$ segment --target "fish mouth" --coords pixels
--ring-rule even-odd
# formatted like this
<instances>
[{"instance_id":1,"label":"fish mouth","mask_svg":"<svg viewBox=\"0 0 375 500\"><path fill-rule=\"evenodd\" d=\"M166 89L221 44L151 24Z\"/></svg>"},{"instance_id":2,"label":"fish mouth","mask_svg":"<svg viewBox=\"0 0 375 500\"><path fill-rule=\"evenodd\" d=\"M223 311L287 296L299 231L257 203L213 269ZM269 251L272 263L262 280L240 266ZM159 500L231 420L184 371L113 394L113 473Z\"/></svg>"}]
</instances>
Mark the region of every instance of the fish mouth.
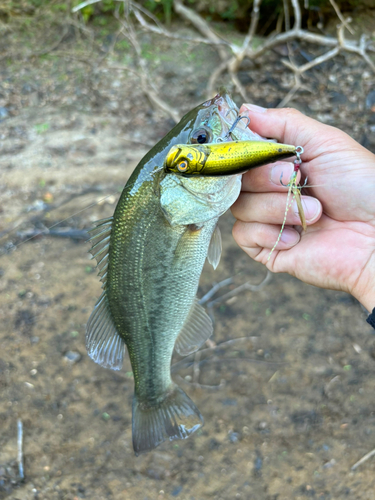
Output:
<instances>
[{"instance_id":1,"label":"fish mouth","mask_svg":"<svg viewBox=\"0 0 375 500\"><path fill-rule=\"evenodd\" d=\"M207 121L209 122L213 115L216 114L220 120L222 127L221 133L217 136L215 138L213 142L220 142L222 141L229 142L237 139L235 132L228 134L231 128L238 118L239 116L239 109L225 89L221 89L221 91L214 97L203 104L203 105L212 107L210 117ZM243 129L247 128L241 119L235 126Z\"/></svg>"}]
</instances>

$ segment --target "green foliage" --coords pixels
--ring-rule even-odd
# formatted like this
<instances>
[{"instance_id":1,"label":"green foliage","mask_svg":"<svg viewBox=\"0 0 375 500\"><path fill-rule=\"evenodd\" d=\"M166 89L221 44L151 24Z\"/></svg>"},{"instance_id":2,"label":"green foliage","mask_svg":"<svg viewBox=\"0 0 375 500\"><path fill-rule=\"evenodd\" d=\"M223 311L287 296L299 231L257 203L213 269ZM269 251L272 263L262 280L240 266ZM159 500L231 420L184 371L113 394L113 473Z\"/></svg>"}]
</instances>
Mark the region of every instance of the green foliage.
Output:
<instances>
[{"instance_id":1,"label":"green foliage","mask_svg":"<svg viewBox=\"0 0 375 500\"><path fill-rule=\"evenodd\" d=\"M253 0L184 0L185 4L204 17L209 21L219 21L236 22L237 27L241 30L247 30L248 21L253 5ZM66 0L14 0L5 0L5 12L9 11L9 15L25 14L22 21L27 28L27 17L32 18L35 12L68 13L68 8L79 5L82 0L72 0L71 4ZM91 22L97 26L108 26L110 19L116 11L123 14L125 7L125 3L114 0L102 0L97 3L89 5L80 10L79 14L85 23ZM173 0L133 0L147 9L163 23L169 25L173 19L178 18L173 9ZM328 0L309 0L305 9L306 1L299 0L304 20L310 16L324 15L326 19L330 16L335 17L336 15L331 4ZM267 23L272 18L276 18L283 8L283 0L263 0L260 9L260 26ZM343 12L349 12L359 8L369 8L374 7L374 0L335 0ZM288 0L291 16L293 12L290 0Z\"/></svg>"},{"instance_id":2,"label":"green foliage","mask_svg":"<svg viewBox=\"0 0 375 500\"><path fill-rule=\"evenodd\" d=\"M49 123L44 123L40 124L36 124L34 128L35 128L36 133L41 134L47 131L49 128L50 127Z\"/></svg>"}]
</instances>

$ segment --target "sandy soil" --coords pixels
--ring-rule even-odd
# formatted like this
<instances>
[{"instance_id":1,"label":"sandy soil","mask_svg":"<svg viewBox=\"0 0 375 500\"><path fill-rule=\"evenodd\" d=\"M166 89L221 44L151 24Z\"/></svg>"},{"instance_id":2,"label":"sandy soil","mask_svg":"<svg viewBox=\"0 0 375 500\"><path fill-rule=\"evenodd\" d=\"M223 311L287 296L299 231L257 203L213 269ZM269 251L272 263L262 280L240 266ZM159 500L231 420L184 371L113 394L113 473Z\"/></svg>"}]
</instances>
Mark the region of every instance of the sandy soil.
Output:
<instances>
[{"instance_id":1,"label":"sandy soil","mask_svg":"<svg viewBox=\"0 0 375 500\"><path fill-rule=\"evenodd\" d=\"M310 287L286 275L276 275L258 292L245 292L214 308L216 347L184 361L175 358L174 377L195 401L205 418L205 427L185 442L165 443L152 453L135 458L131 446L131 406L133 383L129 361L120 373L104 370L87 357L84 345L85 325L101 287L82 237L93 221L112 214L118 195L140 157L172 127L169 119L151 109L132 76L102 68L95 77L95 100L83 74L84 66L78 61L52 55L38 59L19 61L2 69L1 104L7 114L0 123L0 256L0 497L20 500L135 499L229 500L352 499L371 500L375 498L374 459L370 459L353 472L350 466L375 447L375 339L360 305L348 295ZM310 73L308 83L314 93L301 92L292 105L321 120L340 127L375 152L375 88L370 71L359 58L342 56ZM160 44L151 51L152 39L144 37L151 60L150 67L163 95L183 112L204 98L206 78L219 62L214 52L208 47L190 48ZM220 222L225 245L222 260L216 273L207 265L202 276L200 297L215 283L235 274L235 284L262 282L266 269L250 261L235 244L231 236L232 216L227 213ZM291 82L277 53L263 66L241 72L240 77L254 103L273 106L285 95ZM19 481L17 465L17 418L23 422L25 481ZM27 237L59 223L56 229L77 230L77 239L40 236L26 242ZM304 57L296 45L296 57Z\"/></svg>"}]
</instances>

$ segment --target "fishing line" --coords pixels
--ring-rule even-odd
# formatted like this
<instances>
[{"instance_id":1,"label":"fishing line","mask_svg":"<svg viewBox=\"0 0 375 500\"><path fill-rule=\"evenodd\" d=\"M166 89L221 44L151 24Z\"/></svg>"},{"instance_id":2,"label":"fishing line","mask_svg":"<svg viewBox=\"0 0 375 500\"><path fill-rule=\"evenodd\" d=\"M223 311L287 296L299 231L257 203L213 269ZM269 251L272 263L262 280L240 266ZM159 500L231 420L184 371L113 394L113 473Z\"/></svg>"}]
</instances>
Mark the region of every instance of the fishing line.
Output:
<instances>
[{"instance_id":1,"label":"fishing line","mask_svg":"<svg viewBox=\"0 0 375 500\"><path fill-rule=\"evenodd\" d=\"M271 256L273 252L277 246L280 240L286 223L287 217L288 212L292 205L294 200L296 201L299 215L303 229L305 230L307 229L305 217L303 208L301 200L301 192L302 188L306 186L307 180L307 176L303 186L298 186L297 181L297 176L300 169L302 163L301 154L303 154L304 150L302 146L296 146L296 159L294 162L294 169L291 177L289 183L285 185L282 181L283 173L281 174L280 179L280 183L285 187L289 187L287 197L286 206L284 214L284 217L279 234L275 243L268 255L267 262L269 261ZM289 204L290 197L293 192L293 196Z\"/></svg>"}]
</instances>

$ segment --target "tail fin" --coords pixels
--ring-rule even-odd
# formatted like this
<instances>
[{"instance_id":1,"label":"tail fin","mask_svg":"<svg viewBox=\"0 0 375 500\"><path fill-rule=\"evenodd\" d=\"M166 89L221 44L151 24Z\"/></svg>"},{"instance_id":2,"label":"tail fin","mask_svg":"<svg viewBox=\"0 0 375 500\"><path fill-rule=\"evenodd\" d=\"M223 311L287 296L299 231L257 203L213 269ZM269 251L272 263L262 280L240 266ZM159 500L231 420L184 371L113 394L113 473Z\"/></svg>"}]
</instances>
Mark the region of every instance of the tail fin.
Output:
<instances>
[{"instance_id":1,"label":"tail fin","mask_svg":"<svg viewBox=\"0 0 375 500\"><path fill-rule=\"evenodd\" d=\"M186 395L184 391L174 384L172 390L163 401L156 406L150 406L142 402L138 402L135 394L133 401L133 421L132 425L133 443L134 452L136 456L149 451L153 449L166 440L183 439L187 438L204 424L203 418L198 409L190 398Z\"/></svg>"}]
</instances>

